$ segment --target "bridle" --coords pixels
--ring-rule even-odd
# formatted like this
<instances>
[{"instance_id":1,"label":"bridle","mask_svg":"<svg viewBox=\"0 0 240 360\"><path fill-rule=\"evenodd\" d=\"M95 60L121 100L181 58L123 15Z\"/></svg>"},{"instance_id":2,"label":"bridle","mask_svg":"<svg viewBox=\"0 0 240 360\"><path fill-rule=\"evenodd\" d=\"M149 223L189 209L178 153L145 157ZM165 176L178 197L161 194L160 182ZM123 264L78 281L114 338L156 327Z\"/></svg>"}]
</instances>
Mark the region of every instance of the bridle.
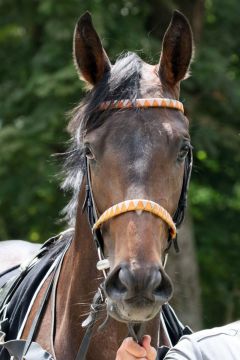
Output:
<instances>
[{"instance_id":1,"label":"bridle","mask_svg":"<svg viewBox=\"0 0 240 360\"><path fill-rule=\"evenodd\" d=\"M173 242L175 250L179 252L177 237L177 230L183 222L187 203L187 195L192 167L192 150L190 149L185 160L183 181L182 188L176 211L172 217L164 207L150 200L144 199L132 199L126 200L112 206L106 210L99 216L94 199L91 178L89 159L85 156L86 192L82 210L87 212L88 221L93 235L93 239L96 247L99 260L96 265L98 270L102 271L105 279L107 278L106 270L110 268L109 260L104 257L103 238L102 239L101 227L105 222L109 221L115 217L127 212L140 210L149 212L163 220L168 226L169 231L168 244L165 254L164 266L165 266L168 252ZM137 99L133 101L128 99L124 100L108 101L101 103L99 107L100 111L120 109L139 108L145 108L156 107L174 109L184 113L184 108L182 103L177 100L161 98L152 98L150 99ZM85 359L92 334L94 324L96 320L99 305L106 301L102 283L94 297L90 314L82 324L82 326L87 328L84 337L80 346L76 360L81 360ZM137 340L139 340L133 328L129 327L130 334Z\"/></svg>"},{"instance_id":2,"label":"bridle","mask_svg":"<svg viewBox=\"0 0 240 360\"><path fill-rule=\"evenodd\" d=\"M96 246L99 259L97 263L97 269L102 271L105 278L107 277L106 270L110 267L108 259L104 259L103 242L101 228L102 225L113 218L127 212L141 210L139 211L149 212L162 219L168 226L169 231L168 246L166 250L166 255L173 242L176 251L179 251L177 240L177 228L179 228L184 218L185 209L187 204L187 193L191 174L192 164L192 151L190 149L185 160L183 183L177 209L174 214L173 219L166 209L159 204L147 199L132 199L126 200L112 206L106 210L99 216L94 199L91 181L91 177L90 166L88 158L85 155L86 185L86 193L83 210L87 209L88 218L89 224L93 234L93 238ZM168 108L178 110L184 113L184 108L182 103L177 100L162 98L152 98L148 99L137 99L133 101L128 99L124 100L107 101L100 104L99 111L119 109L140 108L158 107L163 108Z\"/></svg>"}]
</instances>

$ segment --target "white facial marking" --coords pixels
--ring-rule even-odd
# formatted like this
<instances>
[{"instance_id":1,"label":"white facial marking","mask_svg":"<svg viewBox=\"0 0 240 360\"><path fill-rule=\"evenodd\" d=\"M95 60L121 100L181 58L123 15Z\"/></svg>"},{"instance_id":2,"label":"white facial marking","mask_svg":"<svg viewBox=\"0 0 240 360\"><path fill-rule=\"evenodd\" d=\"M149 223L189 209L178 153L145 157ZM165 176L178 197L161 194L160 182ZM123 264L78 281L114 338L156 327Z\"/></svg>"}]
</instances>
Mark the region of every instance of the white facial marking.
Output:
<instances>
[{"instance_id":1,"label":"white facial marking","mask_svg":"<svg viewBox=\"0 0 240 360\"><path fill-rule=\"evenodd\" d=\"M130 268L132 271L135 270L139 269L141 267L138 261L136 261L138 260L134 258L130 260Z\"/></svg>"},{"instance_id":2,"label":"white facial marking","mask_svg":"<svg viewBox=\"0 0 240 360\"><path fill-rule=\"evenodd\" d=\"M173 137L173 132L172 127L170 123L163 123L162 125L165 130L170 137Z\"/></svg>"},{"instance_id":3,"label":"white facial marking","mask_svg":"<svg viewBox=\"0 0 240 360\"><path fill-rule=\"evenodd\" d=\"M141 157L143 158L140 158L135 161L134 162L133 166L136 172L136 173L140 174L144 173L147 169L148 165L148 159L145 157Z\"/></svg>"},{"instance_id":4,"label":"white facial marking","mask_svg":"<svg viewBox=\"0 0 240 360\"><path fill-rule=\"evenodd\" d=\"M145 187L133 184L128 187L126 197L127 195L127 199L144 199L146 195L145 194L144 188Z\"/></svg>"}]
</instances>

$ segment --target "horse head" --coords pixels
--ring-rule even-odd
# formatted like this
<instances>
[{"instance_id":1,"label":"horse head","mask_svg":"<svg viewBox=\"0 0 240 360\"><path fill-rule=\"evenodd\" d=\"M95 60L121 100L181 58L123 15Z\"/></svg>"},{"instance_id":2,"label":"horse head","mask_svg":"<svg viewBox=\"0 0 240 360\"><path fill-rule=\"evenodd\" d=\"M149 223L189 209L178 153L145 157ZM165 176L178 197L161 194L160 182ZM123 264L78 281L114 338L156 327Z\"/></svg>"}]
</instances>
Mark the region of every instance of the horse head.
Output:
<instances>
[{"instance_id":1,"label":"horse head","mask_svg":"<svg viewBox=\"0 0 240 360\"><path fill-rule=\"evenodd\" d=\"M157 65L149 65L134 53L128 53L119 57L116 63L112 65L95 30L89 13L84 14L77 23L74 35L74 60L81 77L92 87L83 103L77 108L70 124L70 129L77 141L83 149L86 162L86 168L95 215L94 231L102 253L107 260L110 269L104 283L108 313L117 320L125 322L141 322L151 320L159 311L161 306L171 298L173 291L172 283L164 268L165 257L170 244L175 235L175 221L179 226L179 208L185 200L191 150L188 122L179 99L180 81L187 77L192 55L193 42L191 28L185 17L176 10L163 39L160 61ZM183 208L180 212L181 221L183 216ZM96 224L97 219L102 220Z\"/></svg>"}]
</instances>

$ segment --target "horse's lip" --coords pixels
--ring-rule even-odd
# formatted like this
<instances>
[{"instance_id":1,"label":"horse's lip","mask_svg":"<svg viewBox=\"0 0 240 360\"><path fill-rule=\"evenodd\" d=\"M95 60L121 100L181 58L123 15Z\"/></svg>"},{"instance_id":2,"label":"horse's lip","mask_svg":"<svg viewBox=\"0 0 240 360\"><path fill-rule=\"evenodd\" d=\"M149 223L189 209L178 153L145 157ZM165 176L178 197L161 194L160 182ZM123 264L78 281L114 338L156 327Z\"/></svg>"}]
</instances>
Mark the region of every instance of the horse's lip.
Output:
<instances>
[{"instance_id":1,"label":"horse's lip","mask_svg":"<svg viewBox=\"0 0 240 360\"><path fill-rule=\"evenodd\" d=\"M114 318L119 321L122 322L126 323L133 322L139 323L140 322L146 322L153 318L156 314L153 317L152 314L150 314L145 318L140 321L137 319L129 318L129 316L128 316L121 311L120 310L116 303L112 303L109 310L110 310L109 313ZM122 305L123 307L123 304Z\"/></svg>"},{"instance_id":2,"label":"horse's lip","mask_svg":"<svg viewBox=\"0 0 240 360\"><path fill-rule=\"evenodd\" d=\"M144 296L140 296L138 295L133 297L127 298L126 299L125 297L124 302L128 304L133 304L140 303L146 305L144 306L149 305L153 305L154 301L155 303L154 299L149 299L151 298Z\"/></svg>"},{"instance_id":3,"label":"horse's lip","mask_svg":"<svg viewBox=\"0 0 240 360\"><path fill-rule=\"evenodd\" d=\"M110 313L113 314L113 313L115 314L114 318L119 321L127 323L128 321L129 323L129 321L128 317L123 315L120 311L116 304L113 303L111 306L111 308ZM117 319L116 317L117 315Z\"/></svg>"}]
</instances>

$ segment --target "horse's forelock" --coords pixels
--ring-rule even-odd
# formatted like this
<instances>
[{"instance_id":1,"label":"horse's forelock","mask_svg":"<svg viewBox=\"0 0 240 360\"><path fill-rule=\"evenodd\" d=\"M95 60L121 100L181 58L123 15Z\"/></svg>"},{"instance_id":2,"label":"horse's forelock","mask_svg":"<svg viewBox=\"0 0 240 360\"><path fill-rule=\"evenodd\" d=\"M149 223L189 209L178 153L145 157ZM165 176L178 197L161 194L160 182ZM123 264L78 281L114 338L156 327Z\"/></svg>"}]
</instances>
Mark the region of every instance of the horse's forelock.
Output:
<instances>
[{"instance_id":1,"label":"horse's forelock","mask_svg":"<svg viewBox=\"0 0 240 360\"><path fill-rule=\"evenodd\" d=\"M68 129L72 134L76 134L80 127L82 131L87 131L90 126L92 131L92 123L95 119L96 111L101 103L110 100L115 100L128 99L133 100L137 98L139 94L142 61L140 57L134 53L129 52L120 56L112 67L110 72L106 72L102 80L91 90L80 104L71 112L71 118ZM96 117L100 117L98 113Z\"/></svg>"},{"instance_id":2,"label":"horse's forelock","mask_svg":"<svg viewBox=\"0 0 240 360\"><path fill-rule=\"evenodd\" d=\"M127 99L134 100L139 96L142 61L140 57L134 53L129 52L120 56L112 67L110 72L105 74L102 80L88 93L84 99L70 114L71 118L68 129L72 136L70 149L66 154L66 159L64 165L63 171L65 178L62 184L63 191L72 191L72 197L67 205L62 212L69 224L73 227L76 216L79 190L80 190L84 171L84 161L83 138L84 133L93 130L101 125L107 115L107 111L100 114L95 111L103 101Z\"/></svg>"}]
</instances>

